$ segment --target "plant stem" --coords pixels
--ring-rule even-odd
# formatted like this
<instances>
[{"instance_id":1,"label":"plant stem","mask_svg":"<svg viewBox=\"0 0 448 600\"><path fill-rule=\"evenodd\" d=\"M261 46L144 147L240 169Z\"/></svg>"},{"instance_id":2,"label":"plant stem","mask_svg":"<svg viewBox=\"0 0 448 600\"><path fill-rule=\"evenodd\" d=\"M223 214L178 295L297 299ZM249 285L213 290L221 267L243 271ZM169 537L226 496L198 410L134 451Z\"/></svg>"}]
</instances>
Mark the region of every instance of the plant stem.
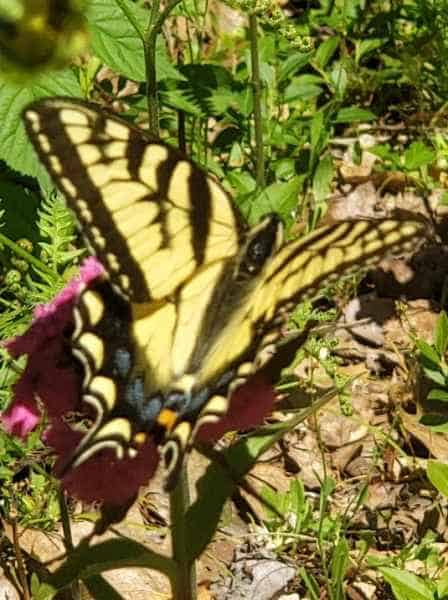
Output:
<instances>
[{"instance_id":1,"label":"plant stem","mask_svg":"<svg viewBox=\"0 0 448 600\"><path fill-rule=\"evenodd\" d=\"M258 45L257 34L258 32L257 19L256 15L250 13L249 20L249 31L251 55L252 81L254 108L255 147L256 159L256 182L258 188L264 188L265 184L265 166L263 142L262 105L262 87L260 75Z\"/></svg>"},{"instance_id":2,"label":"plant stem","mask_svg":"<svg viewBox=\"0 0 448 600\"><path fill-rule=\"evenodd\" d=\"M64 542L68 554L73 551L74 548L69 515L64 490L59 486L58 497L61 517L61 521L64 535ZM70 586L73 599L78 600L81 598L81 591L79 581L75 580Z\"/></svg>"},{"instance_id":3,"label":"plant stem","mask_svg":"<svg viewBox=\"0 0 448 600\"><path fill-rule=\"evenodd\" d=\"M187 470L185 464L180 470L178 481L176 486L170 494L170 505L172 548L173 558L178 566L176 580L172 582L173 588L173 597L177 600L196 600L197 596L196 591L196 574L194 561L191 561L188 554L188 540L186 535L185 522L185 516L190 504L190 500Z\"/></svg>"},{"instance_id":4,"label":"plant stem","mask_svg":"<svg viewBox=\"0 0 448 600\"><path fill-rule=\"evenodd\" d=\"M155 0L152 4L149 22L144 34L143 40L145 64L147 92L147 101L149 117L149 133L155 137L159 137L159 116L158 95L156 71L156 51L157 35L161 32L163 24L170 13L181 0L170 0L163 11L160 13L160 4Z\"/></svg>"},{"instance_id":5,"label":"plant stem","mask_svg":"<svg viewBox=\"0 0 448 600\"><path fill-rule=\"evenodd\" d=\"M28 585L26 574L26 570L21 549L20 544L19 536L17 526L17 512L15 508L10 511L9 517L12 530L13 538L13 543L15 555L17 563L17 570L20 583L22 587L23 600L31 600L31 597Z\"/></svg>"}]
</instances>

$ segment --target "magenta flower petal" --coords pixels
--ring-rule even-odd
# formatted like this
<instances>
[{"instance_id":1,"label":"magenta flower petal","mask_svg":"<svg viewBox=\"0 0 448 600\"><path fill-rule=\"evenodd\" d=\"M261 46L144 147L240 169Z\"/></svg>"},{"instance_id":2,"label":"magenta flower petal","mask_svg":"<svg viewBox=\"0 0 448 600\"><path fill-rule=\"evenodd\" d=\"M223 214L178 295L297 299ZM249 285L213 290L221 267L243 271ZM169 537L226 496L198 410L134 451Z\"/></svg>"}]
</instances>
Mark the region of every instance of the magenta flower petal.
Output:
<instances>
[{"instance_id":1,"label":"magenta flower petal","mask_svg":"<svg viewBox=\"0 0 448 600\"><path fill-rule=\"evenodd\" d=\"M67 341L66 331L72 324L74 304L78 296L87 285L104 274L104 269L96 259L91 257L84 261L77 276L49 303L36 307L32 324L24 334L6 342L5 345L14 358L28 353L28 362L23 374L15 386L15 398L12 404L3 415L3 421L8 431L12 428L23 436L37 425L39 412L36 402L38 398L46 408L49 416L59 416L70 410L74 410L79 400L79 378L73 367L73 361Z\"/></svg>"},{"instance_id":2,"label":"magenta flower petal","mask_svg":"<svg viewBox=\"0 0 448 600\"><path fill-rule=\"evenodd\" d=\"M11 355L15 358L24 354L32 354L40 351L52 337L62 336L66 328L72 321L73 307L77 297L88 284L104 274L104 269L97 259L90 257L84 261L77 276L71 280L63 290L50 302L36 307L34 311L34 319L31 325L24 334L6 342L5 345Z\"/></svg>"},{"instance_id":3,"label":"magenta flower petal","mask_svg":"<svg viewBox=\"0 0 448 600\"><path fill-rule=\"evenodd\" d=\"M68 493L84 501L89 502L100 500L112 505L120 505L125 503L136 495L140 487L146 484L154 474L159 461L159 452L151 439L138 452L136 458L117 459L113 450L105 450L97 453L84 463L64 476L62 482Z\"/></svg>"},{"instance_id":4,"label":"magenta flower petal","mask_svg":"<svg viewBox=\"0 0 448 600\"><path fill-rule=\"evenodd\" d=\"M55 466L55 471L57 471L61 464L66 463L66 462L79 444L83 437L83 432L72 429L66 422L60 419L56 418L51 420L51 423L42 436L44 443L53 448L59 457Z\"/></svg>"},{"instance_id":5,"label":"magenta flower petal","mask_svg":"<svg viewBox=\"0 0 448 600\"><path fill-rule=\"evenodd\" d=\"M159 460L159 452L151 438L139 448L135 458L118 459L114 451L109 449L98 452L78 467L69 470L62 478L62 484L68 493L85 502L102 501L115 506L124 504L138 493L139 488L147 483L156 470ZM56 475L72 456L83 436L81 432L75 431L59 419L55 419L45 433L44 438L45 443L52 447L58 456L54 471Z\"/></svg>"},{"instance_id":6,"label":"magenta flower petal","mask_svg":"<svg viewBox=\"0 0 448 600\"><path fill-rule=\"evenodd\" d=\"M2 422L4 427L7 432L21 438L25 438L36 426L40 419L40 414L34 403L16 402L3 413L2 418Z\"/></svg>"},{"instance_id":7,"label":"magenta flower petal","mask_svg":"<svg viewBox=\"0 0 448 600\"><path fill-rule=\"evenodd\" d=\"M275 400L275 392L272 386L263 379L261 375L256 375L249 380L235 391L231 396L228 413L216 423L206 423L199 428L196 438L200 441L209 442L218 440L224 433L233 430L247 430L258 426L263 423L266 416L271 413Z\"/></svg>"}]
</instances>

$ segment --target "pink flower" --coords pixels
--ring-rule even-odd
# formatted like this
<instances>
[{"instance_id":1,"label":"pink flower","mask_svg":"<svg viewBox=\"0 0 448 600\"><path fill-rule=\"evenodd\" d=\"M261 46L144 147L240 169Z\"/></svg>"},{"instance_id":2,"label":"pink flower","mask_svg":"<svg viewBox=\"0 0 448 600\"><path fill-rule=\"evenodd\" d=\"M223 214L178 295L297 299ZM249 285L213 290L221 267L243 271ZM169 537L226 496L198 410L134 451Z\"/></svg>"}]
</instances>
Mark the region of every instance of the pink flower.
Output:
<instances>
[{"instance_id":1,"label":"pink flower","mask_svg":"<svg viewBox=\"0 0 448 600\"><path fill-rule=\"evenodd\" d=\"M104 268L95 258L88 258L82 265L79 273L50 303L36 307L32 324L26 332L5 344L13 358L28 354L27 365L14 390L15 400L2 416L3 425L8 432L24 437L36 427L41 417L38 401L43 405L48 416L49 426L44 434L44 441L55 450L57 457L55 472L70 459L82 438L82 433L71 428L64 421L64 417L81 406L81 379L71 353L70 334L73 327L73 311L77 298L85 288L104 276ZM117 460L113 451L109 450L99 452L77 468L68 471L62 478L62 484L69 493L85 501L103 500L110 504L123 504L137 493L139 487L147 482L155 471L159 458L159 452L150 439L139 451L134 459Z\"/></svg>"},{"instance_id":2,"label":"pink flower","mask_svg":"<svg viewBox=\"0 0 448 600\"><path fill-rule=\"evenodd\" d=\"M275 393L273 387L263 379L262 375L255 375L240 387L235 390L231 397L227 414L215 423L207 423L201 426L197 432L196 439L204 442L217 441L225 432L233 430L247 430L253 428L262 424L267 414L271 413L275 400Z\"/></svg>"},{"instance_id":3,"label":"pink flower","mask_svg":"<svg viewBox=\"0 0 448 600\"><path fill-rule=\"evenodd\" d=\"M85 434L67 424L67 416L85 408L82 399L82 372L72 354L71 335L74 326L73 317L75 305L81 293L88 287L94 285L105 276L104 267L94 258L88 258L81 267L79 273L50 303L36 307L32 324L24 334L6 343L7 348L13 357L28 355L27 365L21 377L15 386L15 400L2 416L3 424L8 432L24 437L35 428L41 417L40 407L44 406L49 424L43 436L44 441L54 449L57 457L54 472L61 479L63 487L71 494L87 502L102 500L109 506L122 506L127 504L136 496L138 489L152 477L159 463L159 449L150 434L133 457L118 459L114 449L103 449L93 453L89 458L76 467L65 468L75 454ZM227 431L234 429L248 429L259 425L271 410L275 399L273 388L258 375L236 390L231 399L228 412L219 422L206 424L199 429L197 437L202 441L214 441Z\"/></svg>"}]
</instances>

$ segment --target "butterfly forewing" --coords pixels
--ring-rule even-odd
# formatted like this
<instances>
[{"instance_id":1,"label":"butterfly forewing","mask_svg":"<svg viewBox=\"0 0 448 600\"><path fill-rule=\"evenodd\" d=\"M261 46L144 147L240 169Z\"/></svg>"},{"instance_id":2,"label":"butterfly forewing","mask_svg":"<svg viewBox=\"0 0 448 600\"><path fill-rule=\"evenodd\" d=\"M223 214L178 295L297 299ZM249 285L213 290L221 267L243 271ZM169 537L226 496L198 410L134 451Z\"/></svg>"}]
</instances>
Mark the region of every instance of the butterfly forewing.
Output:
<instances>
[{"instance_id":1,"label":"butterfly forewing","mask_svg":"<svg viewBox=\"0 0 448 600\"><path fill-rule=\"evenodd\" d=\"M342 276L379 263L384 256L414 249L418 241L424 238L427 225L422 221L391 220L346 222L319 228L307 236L286 244L268 265L263 278L253 300L250 319L260 327L267 329L281 308L289 309L304 299L311 298L325 285Z\"/></svg>"},{"instance_id":2,"label":"butterfly forewing","mask_svg":"<svg viewBox=\"0 0 448 600\"><path fill-rule=\"evenodd\" d=\"M83 234L110 274L113 285L129 300L144 302L168 296L203 265L233 256L238 252L242 228L238 215L227 195L220 185L170 147L158 141L152 141L143 131L97 109L89 104L61 98L52 98L33 103L23 112L26 128L41 161L77 216Z\"/></svg>"},{"instance_id":3,"label":"butterfly forewing","mask_svg":"<svg viewBox=\"0 0 448 600\"><path fill-rule=\"evenodd\" d=\"M385 221L370 221L348 222L320 228L308 235L284 245L266 265L246 300L243 308L232 312L209 347L206 359L202 363L197 375L198 380L203 385L221 373L229 365L237 365L242 358L254 361L254 371L261 365L256 355L265 348L262 340L267 334L272 344L271 332L279 329L284 320L278 320L279 313L292 308L305 299L314 297L326 284L363 267L375 265L386 255L416 248L417 242L425 236L426 223L417 221L383 220Z\"/></svg>"}]
</instances>

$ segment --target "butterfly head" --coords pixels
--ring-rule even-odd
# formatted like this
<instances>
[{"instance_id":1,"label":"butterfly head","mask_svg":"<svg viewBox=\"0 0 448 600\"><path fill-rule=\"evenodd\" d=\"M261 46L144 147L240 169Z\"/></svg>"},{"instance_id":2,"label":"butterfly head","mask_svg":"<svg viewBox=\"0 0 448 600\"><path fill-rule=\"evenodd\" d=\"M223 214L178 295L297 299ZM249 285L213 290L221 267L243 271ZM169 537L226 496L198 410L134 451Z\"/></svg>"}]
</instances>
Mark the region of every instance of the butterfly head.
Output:
<instances>
[{"instance_id":1,"label":"butterfly head","mask_svg":"<svg viewBox=\"0 0 448 600\"><path fill-rule=\"evenodd\" d=\"M245 244L242 249L240 256L240 261L238 267L238 274L254 277L260 273L270 258L276 253L283 243L284 232L282 223L278 216L274 214L268 214L256 227L252 229Z\"/></svg>"}]
</instances>

